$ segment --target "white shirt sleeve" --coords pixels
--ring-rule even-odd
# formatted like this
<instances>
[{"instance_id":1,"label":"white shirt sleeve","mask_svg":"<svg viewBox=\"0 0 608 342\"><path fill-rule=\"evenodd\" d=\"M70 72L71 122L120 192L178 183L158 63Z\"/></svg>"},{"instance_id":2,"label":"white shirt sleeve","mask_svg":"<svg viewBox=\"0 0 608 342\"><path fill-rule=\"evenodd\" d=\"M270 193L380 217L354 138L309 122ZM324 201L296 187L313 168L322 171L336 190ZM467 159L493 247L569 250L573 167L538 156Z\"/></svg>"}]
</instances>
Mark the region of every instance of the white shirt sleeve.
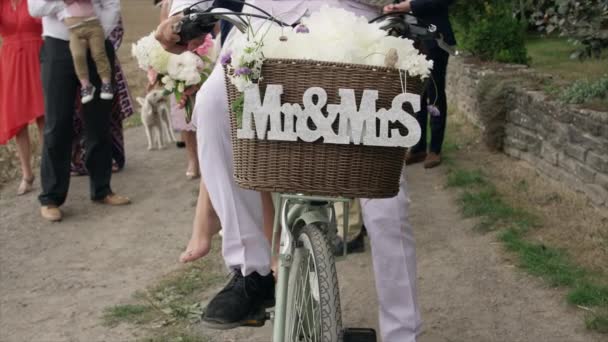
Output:
<instances>
[{"instance_id":1,"label":"white shirt sleeve","mask_svg":"<svg viewBox=\"0 0 608 342\"><path fill-rule=\"evenodd\" d=\"M27 0L28 8L29 12L32 17L36 17L55 16L60 17L59 14L63 12L65 8L64 2L60 0L50 1L52 0Z\"/></svg>"},{"instance_id":2,"label":"white shirt sleeve","mask_svg":"<svg viewBox=\"0 0 608 342\"><path fill-rule=\"evenodd\" d=\"M188 7L189 7L198 2L200 1L198 0L173 0L170 12L170 14L168 15L172 16L181 12ZM204 10L212 6L213 2L214 1L209 1L197 5L196 7L202 10Z\"/></svg>"},{"instance_id":3,"label":"white shirt sleeve","mask_svg":"<svg viewBox=\"0 0 608 342\"><path fill-rule=\"evenodd\" d=\"M120 10L121 12L120 0L100 0L93 3L96 5L95 9L101 23L104 28L105 34L107 38L114 29L118 24L120 19Z\"/></svg>"}]
</instances>

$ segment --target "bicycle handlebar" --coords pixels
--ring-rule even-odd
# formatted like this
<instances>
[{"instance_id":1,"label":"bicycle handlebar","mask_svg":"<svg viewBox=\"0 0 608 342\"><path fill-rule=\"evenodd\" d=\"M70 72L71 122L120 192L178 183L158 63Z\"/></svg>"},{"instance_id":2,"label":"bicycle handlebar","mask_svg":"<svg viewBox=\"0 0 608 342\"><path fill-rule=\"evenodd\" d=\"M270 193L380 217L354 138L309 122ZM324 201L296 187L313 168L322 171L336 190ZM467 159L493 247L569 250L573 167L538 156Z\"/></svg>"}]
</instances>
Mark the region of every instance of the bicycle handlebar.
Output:
<instances>
[{"instance_id":1,"label":"bicycle handlebar","mask_svg":"<svg viewBox=\"0 0 608 342\"><path fill-rule=\"evenodd\" d=\"M281 21L259 7L250 4L240 0L224 0L229 2L242 4L254 8L263 14L256 14L239 12L235 12L224 8L212 6L206 10L202 11L194 8L198 4L212 1L214 0L202 0L192 5L184 10L184 17L175 25L174 30L180 37L180 44L184 45L191 40L204 36L210 33L219 20L225 20L231 23L242 32L245 32L248 24L244 17L260 18L272 21L282 26L291 26ZM390 35L411 39L415 41L436 41L439 47L452 55L456 54L453 48L444 42L442 36L438 33L435 25L428 25L412 14L408 13L388 13L368 21L373 23L390 17L382 28Z\"/></svg>"}]
</instances>

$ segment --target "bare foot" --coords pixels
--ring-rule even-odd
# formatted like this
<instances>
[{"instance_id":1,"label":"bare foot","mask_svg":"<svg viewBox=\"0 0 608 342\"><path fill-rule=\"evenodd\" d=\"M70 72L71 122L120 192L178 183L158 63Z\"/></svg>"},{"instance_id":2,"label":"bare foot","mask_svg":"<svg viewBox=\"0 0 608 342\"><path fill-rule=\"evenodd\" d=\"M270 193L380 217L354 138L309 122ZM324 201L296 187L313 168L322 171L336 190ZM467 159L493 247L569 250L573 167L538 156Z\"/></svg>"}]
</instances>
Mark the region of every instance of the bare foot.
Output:
<instances>
[{"instance_id":1,"label":"bare foot","mask_svg":"<svg viewBox=\"0 0 608 342\"><path fill-rule=\"evenodd\" d=\"M220 232L221 226L219 220L214 211L207 196L206 188L201 188L203 197L199 195L199 199L197 203L197 208L194 221L192 234L186 250L181 254L179 260L183 263L192 262L207 255L210 251L213 237Z\"/></svg>"},{"instance_id":2,"label":"bare foot","mask_svg":"<svg viewBox=\"0 0 608 342\"><path fill-rule=\"evenodd\" d=\"M211 249L212 235L208 236L201 234L196 234L195 232L192 236L185 251L180 255L180 262L185 263L192 262L203 257L207 255Z\"/></svg>"},{"instance_id":3,"label":"bare foot","mask_svg":"<svg viewBox=\"0 0 608 342\"><path fill-rule=\"evenodd\" d=\"M193 163L189 163L186 173L186 177L188 180L192 180L196 179L200 177L200 173L198 167L198 166Z\"/></svg>"}]
</instances>

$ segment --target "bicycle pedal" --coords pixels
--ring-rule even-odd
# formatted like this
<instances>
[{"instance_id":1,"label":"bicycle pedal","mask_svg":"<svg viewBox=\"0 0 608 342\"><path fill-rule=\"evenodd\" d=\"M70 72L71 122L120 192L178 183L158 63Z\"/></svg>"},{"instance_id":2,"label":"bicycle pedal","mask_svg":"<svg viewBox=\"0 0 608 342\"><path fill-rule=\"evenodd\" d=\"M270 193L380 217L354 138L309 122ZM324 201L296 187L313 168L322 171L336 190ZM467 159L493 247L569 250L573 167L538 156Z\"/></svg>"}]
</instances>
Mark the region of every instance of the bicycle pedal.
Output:
<instances>
[{"instance_id":1,"label":"bicycle pedal","mask_svg":"<svg viewBox=\"0 0 608 342\"><path fill-rule=\"evenodd\" d=\"M372 329L360 328L345 328L343 331L343 342L377 342L376 332Z\"/></svg>"},{"instance_id":2,"label":"bicycle pedal","mask_svg":"<svg viewBox=\"0 0 608 342\"><path fill-rule=\"evenodd\" d=\"M269 317L266 312L265 307L261 306L252 311L245 319L241 321L241 327L260 327L264 326L266 321Z\"/></svg>"}]
</instances>

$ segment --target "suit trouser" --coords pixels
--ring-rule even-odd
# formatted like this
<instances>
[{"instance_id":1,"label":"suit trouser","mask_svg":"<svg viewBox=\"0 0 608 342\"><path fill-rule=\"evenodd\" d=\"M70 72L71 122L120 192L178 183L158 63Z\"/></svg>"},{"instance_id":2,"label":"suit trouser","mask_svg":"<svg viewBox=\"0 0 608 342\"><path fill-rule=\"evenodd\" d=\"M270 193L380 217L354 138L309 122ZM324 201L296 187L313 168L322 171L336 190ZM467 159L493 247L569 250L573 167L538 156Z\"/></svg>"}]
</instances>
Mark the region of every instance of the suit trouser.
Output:
<instances>
[{"instance_id":1,"label":"suit trouser","mask_svg":"<svg viewBox=\"0 0 608 342\"><path fill-rule=\"evenodd\" d=\"M72 154L73 124L79 81L76 75L68 41L46 37L41 53L41 69L45 107L44 143L42 149L41 178L42 192L38 198L42 205L60 205L64 203L68 192L70 180L70 166ZM98 90L94 99L83 106L83 111L86 155L85 164L90 176L90 194L92 200L102 199L112 192L110 186L112 162L112 149L110 129L111 109L112 101L100 100ZM91 57L88 59L91 83L100 89L101 81ZM106 40L106 50L112 66L115 55L111 44Z\"/></svg>"},{"instance_id":2,"label":"suit trouser","mask_svg":"<svg viewBox=\"0 0 608 342\"><path fill-rule=\"evenodd\" d=\"M223 242L222 251L227 266L231 269L240 269L244 276L256 271L264 276L270 272L270 246L262 231L262 217L261 198L258 192L242 189L233 181L233 165L227 97L225 88L223 71L219 63L216 67L197 95L195 111L198 119L197 131L202 174L212 202L223 227ZM378 298L380 309L380 324L384 342L408 342L415 341L420 322L420 317L416 299L416 270L413 232L408 220L408 199L406 183L403 175L398 196L390 199L362 199L363 218L370 237Z\"/></svg>"},{"instance_id":3,"label":"suit trouser","mask_svg":"<svg viewBox=\"0 0 608 342\"><path fill-rule=\"evenodd\" d=\"M442 149L445 133L447 121L447 99L445 90L446 84L446 77L449 54L440 48L436 47L429 50L428 58L432 60L434 64L431 73L432 79L428 82L427 87L421 98L421 111L416 114L417 120L421 127L421 138L418 144L412 148L412 152L426 152L427 148L427 124L430 120L431 133L430 152L440 154ZM439 116L429 115L427 107L427 103L436 106L439 111Z\"/></svg>"}]
</instances>

